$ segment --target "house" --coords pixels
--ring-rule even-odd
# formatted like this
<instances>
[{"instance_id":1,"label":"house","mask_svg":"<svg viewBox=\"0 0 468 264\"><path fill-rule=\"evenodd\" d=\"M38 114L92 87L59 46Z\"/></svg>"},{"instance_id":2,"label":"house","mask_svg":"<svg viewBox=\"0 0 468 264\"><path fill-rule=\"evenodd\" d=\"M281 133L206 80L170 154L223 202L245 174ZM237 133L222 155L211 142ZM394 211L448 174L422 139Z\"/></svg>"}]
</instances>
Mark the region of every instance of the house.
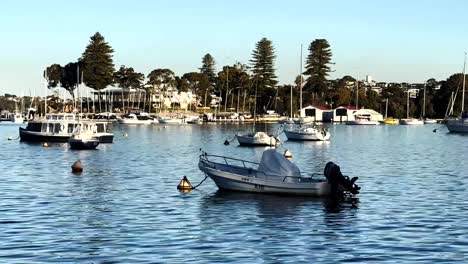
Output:
<instances>
[{"instance_id":1,"label":"house","mask_svg":"<svg viewBox=\"0 0 468 264\"><path fill-rule=\"evenodd\" d=\"M321 122L325 122L330 121L331 114L327 114L332 112L333 111L328 108L323 106L308 106L301 109L300 110L300 117L313 117L313 121Z\"/></svg>"},{"instance_id":2,"label":"house","mask_svg":"<svg viewBox=\"0 0 468 264\"><path fill-rule=\"evenodd\" d=\"M333 110L333 121L336 122L343 122L350 121L354 120L354 116L353 114L359 109L353 106L349 106L345 107L343 106L341 106Z\"/></svg>"}]
</instances>

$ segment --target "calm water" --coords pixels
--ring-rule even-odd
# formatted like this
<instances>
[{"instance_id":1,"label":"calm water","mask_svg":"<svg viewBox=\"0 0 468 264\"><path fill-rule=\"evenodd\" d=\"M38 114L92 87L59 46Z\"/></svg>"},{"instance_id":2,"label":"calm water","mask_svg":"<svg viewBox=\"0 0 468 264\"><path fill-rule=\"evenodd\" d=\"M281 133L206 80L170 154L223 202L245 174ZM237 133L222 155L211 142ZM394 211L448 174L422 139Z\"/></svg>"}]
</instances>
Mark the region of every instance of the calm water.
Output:
<instances>
[{"instance_id":1,"label":"calm water","mask_svg":"<svg viewBox=\"0 0 468 264\"><path fill-rule=\"evenodd\" d=\"M332 140L327 143L316 142L300 143L286 141L279 151L289 148L302 171L321 172L327 161L336 162L347 175L358 176L362 192L356 200L333 204L327 200L234 193L220 193L212 181L208 179L198 190L182 195L175 188L184 174L195 184L205 177L197 168L199 148L209 152L258 161L264 148L237 147L237 141L226 147L222 142L239 130L249 130L249 125L213 125L132 127L114 126L115 144L99 146L97 151L71 151L66 144L53 144L50 148L7 140L7 136L18 136L18 127L0 124L1 153L0 210L0 263L7 263L151 263L227 263L306 263L325 262L398 263L463 262L468 256L467 186L468 164L465 154L468 148L468 137L450 134L440 125L415 127L399 126L356 127L341 125L331 126ZM86 170L79 176L70 173L70 165L81 158Z\"/></svg>"}]
</instances>

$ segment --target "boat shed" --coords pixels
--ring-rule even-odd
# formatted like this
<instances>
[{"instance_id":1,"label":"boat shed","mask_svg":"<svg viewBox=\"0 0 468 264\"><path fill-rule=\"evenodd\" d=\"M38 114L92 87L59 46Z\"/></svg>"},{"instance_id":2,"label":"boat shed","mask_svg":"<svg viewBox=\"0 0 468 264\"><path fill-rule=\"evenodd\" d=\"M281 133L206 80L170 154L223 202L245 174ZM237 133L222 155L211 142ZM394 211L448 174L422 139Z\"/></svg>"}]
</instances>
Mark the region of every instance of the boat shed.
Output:
<instances>
[{"instance_id":1,"label":"boat shed","mask_svg":"<svg viewBox=\"0 0 468 264\"><path fill-rule=\"evenodd\" d=\"M300 117L313 117L314 121L321 122L327 122L331 121L331 119L333 111L326 107L322 106L308 106L301 109L300 110Z\"/></svg>"},{"instance_id":2,"label":"boat shed","mask_svg":"<svg viewBox=\"0 0 468 264\"><path fill-rule=\"evenodd\" d=\"M333 121L336 122L343 122L355 120L354 115L359 109L355 107L351 106L343 107L345 106L341 106L333 110Z\"/></svg>"},{"instance_id":3,"label":"boat shed","mask_svg":"<svg viewBox=\"0 0 468 264\"><path fill-rule=\"evenodd\" d=\"M383 122L383 115L376 111L372 109L367 109L361 108L352 115L357 116L362 116L369 117L370 122L371 121L374 121Z\"/></svg>"}]
</instances>

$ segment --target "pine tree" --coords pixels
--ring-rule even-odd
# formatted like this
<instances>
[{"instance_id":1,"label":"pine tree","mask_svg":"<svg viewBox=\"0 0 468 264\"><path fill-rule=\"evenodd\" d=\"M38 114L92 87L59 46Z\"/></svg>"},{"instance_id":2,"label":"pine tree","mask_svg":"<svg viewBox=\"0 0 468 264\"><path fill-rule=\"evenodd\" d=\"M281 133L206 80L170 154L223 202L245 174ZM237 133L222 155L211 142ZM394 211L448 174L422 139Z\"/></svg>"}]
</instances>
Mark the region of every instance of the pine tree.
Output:
<instances>
[{"instance_id":1,"label":"pine tree","mask_svg":"<svg viewBox=\"0 0 468 264\"><path fill-rule=\"evenodd\" d=\"M114 66L112 58L113 49L111 47L107 42L105 42L104 38L98 31L90 38L90 42L82 55L81 60L84 65L83 76L83 80L86 85L94 89L99 90L103 89L109 85L113 83Z\"/></svg>"},{"instance_id":2,"label":"pine tree","mask_svg":"<svg viewBox=\"0 0 468 264\"><path fill-rule=\"evenodd\" d=\"M330 71L330 67L328 66L331 62L332 53L328 41L325 39L316 39L308 46L309 54L306 61L306 69L304 73L307 77L306 82L304 88L305 92L309 94L309 99L318 97L323 100L324 96L328 89L327 78Z\"/></svg>"},{"instance_id":3,"label":"pine tree","mask_svg":"<svg viewBox=\"0 0 468 264\"><path fill-rule=\"evenodd\" d=\"M210 82L210 83L214 85L216 82L215 65L215 61L213 57L208 53L202 59L202 67L200 68L200 72L205 74L207 75Z\"/></svg>"},{"instance_id":4,"label":"pine tree","mask_svg":"<svg viewBox=\"0 0 468 264\"><path fill-rule=\"evenodd\" d=\"M267 110L268 104L276 94L276 87L277 83L274 66L274 61L276 57L273 46L271 41L263 37L259 42L256 43L256 48L252 53L252 57L251 61L254 81L257 88L257 109L263 110Z\"/></svg>"}]
</instances>

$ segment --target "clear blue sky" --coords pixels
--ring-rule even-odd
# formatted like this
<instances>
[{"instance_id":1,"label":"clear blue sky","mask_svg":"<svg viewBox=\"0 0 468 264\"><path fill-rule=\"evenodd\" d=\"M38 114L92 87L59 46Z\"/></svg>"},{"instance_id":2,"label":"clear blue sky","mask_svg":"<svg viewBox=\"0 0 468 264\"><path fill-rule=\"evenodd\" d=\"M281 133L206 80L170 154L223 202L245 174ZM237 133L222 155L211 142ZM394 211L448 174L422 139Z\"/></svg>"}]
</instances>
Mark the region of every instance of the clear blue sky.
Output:
<instances>
[{"instance_id":1,"label":"clear blue sky","mask_svg":"<svg viewBox=\"0 0 468 264\"><path fill-rule=\"evenodd\" d=\"M146 75L154 68L170 68L178 75L191 71L198 71L203 54L211 53L216 60L218 69L223 65L237 62L248 63L255 43L264 36L273 41L277 57L275 66L280 83L292 83L299 71L300 45L304 43L304 54L309 43L317 38L326 38L331 45L335 72L330 75L335 78L348 74L362 78L369 73L377 81L420 82L432 77L441 80L462 69L464 51L468 50L467 18L468 2L452 0L436 1L408 0L310 1L249 1L245 0L229 1L200 0L136 1L99 0L89 1L37 1L5 0L0 2L0 93L29 94L30 89L38 94L43 94L42 70L52 63L64 64L76 60L84 50L91 36L98 30L114 49L114 62L116 66L122 65L131 66Z\"/></svg>"}]
</instances>

